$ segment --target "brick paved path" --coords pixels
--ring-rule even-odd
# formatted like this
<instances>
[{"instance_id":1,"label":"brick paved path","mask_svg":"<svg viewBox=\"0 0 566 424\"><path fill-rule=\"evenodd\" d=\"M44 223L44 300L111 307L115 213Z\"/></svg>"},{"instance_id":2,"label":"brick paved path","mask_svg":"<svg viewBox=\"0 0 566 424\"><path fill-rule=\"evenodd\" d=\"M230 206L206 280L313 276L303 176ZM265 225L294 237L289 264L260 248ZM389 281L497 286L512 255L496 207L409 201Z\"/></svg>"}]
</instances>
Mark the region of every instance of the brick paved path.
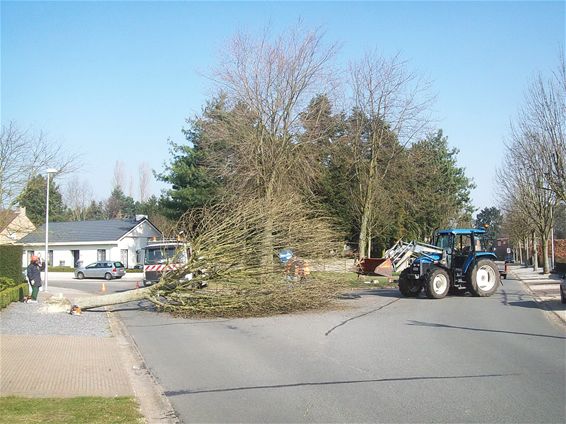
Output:
<instances>
[{"instance_id":1,"label":"brick paved path","mask_svg":"<svg viewBox=\"0 0 566 424\"><path fill-rule=\"evenodd\" d=\"M90 336L52 336L30 335L4 335L0 336L0 392L1 396L18 395L35 397L116 396L133 396L133 392L127 375L121 362L116 339Z\"/></svg>"}]
</instances>

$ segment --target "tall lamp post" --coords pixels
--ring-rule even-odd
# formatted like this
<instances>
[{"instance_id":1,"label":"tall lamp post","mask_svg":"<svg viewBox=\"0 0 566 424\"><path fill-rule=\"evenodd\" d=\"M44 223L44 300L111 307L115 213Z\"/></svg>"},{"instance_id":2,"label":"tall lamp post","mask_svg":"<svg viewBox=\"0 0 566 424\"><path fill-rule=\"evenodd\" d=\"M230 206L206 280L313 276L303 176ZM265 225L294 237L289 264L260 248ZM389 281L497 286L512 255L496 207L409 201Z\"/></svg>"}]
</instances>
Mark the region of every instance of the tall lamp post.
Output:
<instances>
[{"instance_id":1,"label":"tall lamp post","mask_svg":"<svg viewBox=\"0 0 566 424\"><path fill-rule=\"evenodd\" d=\"M49 259L48 252L49 254L48 245L48 238L49 216L49 198L50 178L51 174L55 174L59 171L54 168L50 168L46 170L47 175L46 198L46 211L45 234L45 256L44 260L45 268L45 272L43 290L45 293L48 289L48 265Z\"/></svg>"}]
</instances>

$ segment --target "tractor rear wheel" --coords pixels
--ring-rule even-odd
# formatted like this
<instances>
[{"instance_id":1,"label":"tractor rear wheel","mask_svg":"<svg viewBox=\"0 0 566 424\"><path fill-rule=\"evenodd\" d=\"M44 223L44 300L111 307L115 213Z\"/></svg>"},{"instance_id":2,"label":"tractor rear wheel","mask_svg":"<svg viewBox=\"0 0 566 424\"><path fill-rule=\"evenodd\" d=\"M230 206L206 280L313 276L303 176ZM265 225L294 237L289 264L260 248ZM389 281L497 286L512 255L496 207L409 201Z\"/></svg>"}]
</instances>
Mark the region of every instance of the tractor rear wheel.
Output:
<instances>
[{"instance_id":1,"label":"tractor rear wheel","mask_svg":"<svg viewBox=\"0 0 566 424\"><path fill-rule=\"evenodd\" d=\"M476 263L468 273L467 277L470 290L474 296L485 297L491 296L497 289L500 282L499 270L494 262L488 259L481 259Z\"/></svg>"},{"instance_id":2,"label":"tractor rear wheel","mask_svg":"<svg viewBox=\"0 0 566 424\"><path fill-rule=\"evenodd\" d=\"M425 290L427 297L433 299L437 299L444 298L447 294L450 287L450 279L448 273L444 269L440 268L433 268L427 275L425 281Z\"/></svg>"},{"instance_id":3,"label":"tractor rear wheel","mask_svg":"<svg viewBox=\"0 0 566 424\"><path fill-rule=\"evenodd\" d=\"M408 277L409 272L408 268L400 273L399 280L399 290L403 296L408 297L414 297L418 296L422 289L422 286L418 280Z\"/></svg>"}]
</instances>

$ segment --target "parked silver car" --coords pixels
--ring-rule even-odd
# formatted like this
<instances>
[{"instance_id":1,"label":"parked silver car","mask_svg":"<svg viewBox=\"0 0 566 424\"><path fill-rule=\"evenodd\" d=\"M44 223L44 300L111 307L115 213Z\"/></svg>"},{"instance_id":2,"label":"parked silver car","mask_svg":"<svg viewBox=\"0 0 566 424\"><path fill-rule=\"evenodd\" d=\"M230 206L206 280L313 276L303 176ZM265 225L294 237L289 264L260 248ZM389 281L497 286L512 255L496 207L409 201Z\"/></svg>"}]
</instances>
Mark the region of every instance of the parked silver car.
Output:
<instances>
[{"instance_id":1,"label":"parked silver car","mask_svg":"<svg viewBox=\"0 0 566 424\"><path fill-rule=\"evenodd\" d=\"M76 278L80 279L87 278L105 278L106 280L110 280L114 278L118 279L125 275L125 269L123 264L118 261L98 261L85 266L76 267L74 273Z\"/></svg>"}]
</instances>

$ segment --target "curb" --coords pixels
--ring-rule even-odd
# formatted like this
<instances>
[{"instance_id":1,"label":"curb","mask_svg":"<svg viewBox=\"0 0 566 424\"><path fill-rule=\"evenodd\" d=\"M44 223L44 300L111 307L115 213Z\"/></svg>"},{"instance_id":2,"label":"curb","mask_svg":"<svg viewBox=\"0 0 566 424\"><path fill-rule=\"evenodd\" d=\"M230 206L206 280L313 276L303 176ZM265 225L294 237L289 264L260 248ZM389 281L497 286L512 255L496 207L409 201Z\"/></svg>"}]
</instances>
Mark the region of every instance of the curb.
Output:
<instances>
[{"instance_id":1,"label":"curb","mask_svg":"<svg viewBox=\"0 0 566 424\"><path fill-rule=\"evenodd\" d=\"M545 299L539 295L536 291L532 289L530 285L521 278L515 272L511 270L509 274L514 279L521 282L522 285L527 288L528 291L531 295L537 304L546 312L550 319L562 325L566 325L566 316L564 317L556 310L549 305L549 300Z\"/></svg>"},{"instance_id":2,"label":"curb","mask_svg":"<svg viewBox=\"0 0 566 424\"><path fill-rule=\"evenodd\" d=\"M125 326L119 318L112 312L107 310L107 314L112 332L117 339L118 344L120 348L120 355L124 364L134 392L139 404L141 412L147 423L151 424L156 423L179 424L180 422L169 400L164 394L164 390L151 373L147 367L139 350L133 339L129 334Z\"/></svg>"},{"instance_id":3,"label":"curb","mask_svg":"<svg viewBox=\"0 0 566 424\"><path fill-rule=\"evenodd\" d=\"M107 307L103 307L106 311L106 315L112 336L116 338L120 359L133 391L145 423L176 424L180 422L161 386L150 372L135 342L118 316ZM71 295L75 298L79 296L97 296L80 290L60 288L53 286L46 296L43 291L39 294L49 298L56 298L59 291L66 298Z\"/></svg>"}]
</instances>

